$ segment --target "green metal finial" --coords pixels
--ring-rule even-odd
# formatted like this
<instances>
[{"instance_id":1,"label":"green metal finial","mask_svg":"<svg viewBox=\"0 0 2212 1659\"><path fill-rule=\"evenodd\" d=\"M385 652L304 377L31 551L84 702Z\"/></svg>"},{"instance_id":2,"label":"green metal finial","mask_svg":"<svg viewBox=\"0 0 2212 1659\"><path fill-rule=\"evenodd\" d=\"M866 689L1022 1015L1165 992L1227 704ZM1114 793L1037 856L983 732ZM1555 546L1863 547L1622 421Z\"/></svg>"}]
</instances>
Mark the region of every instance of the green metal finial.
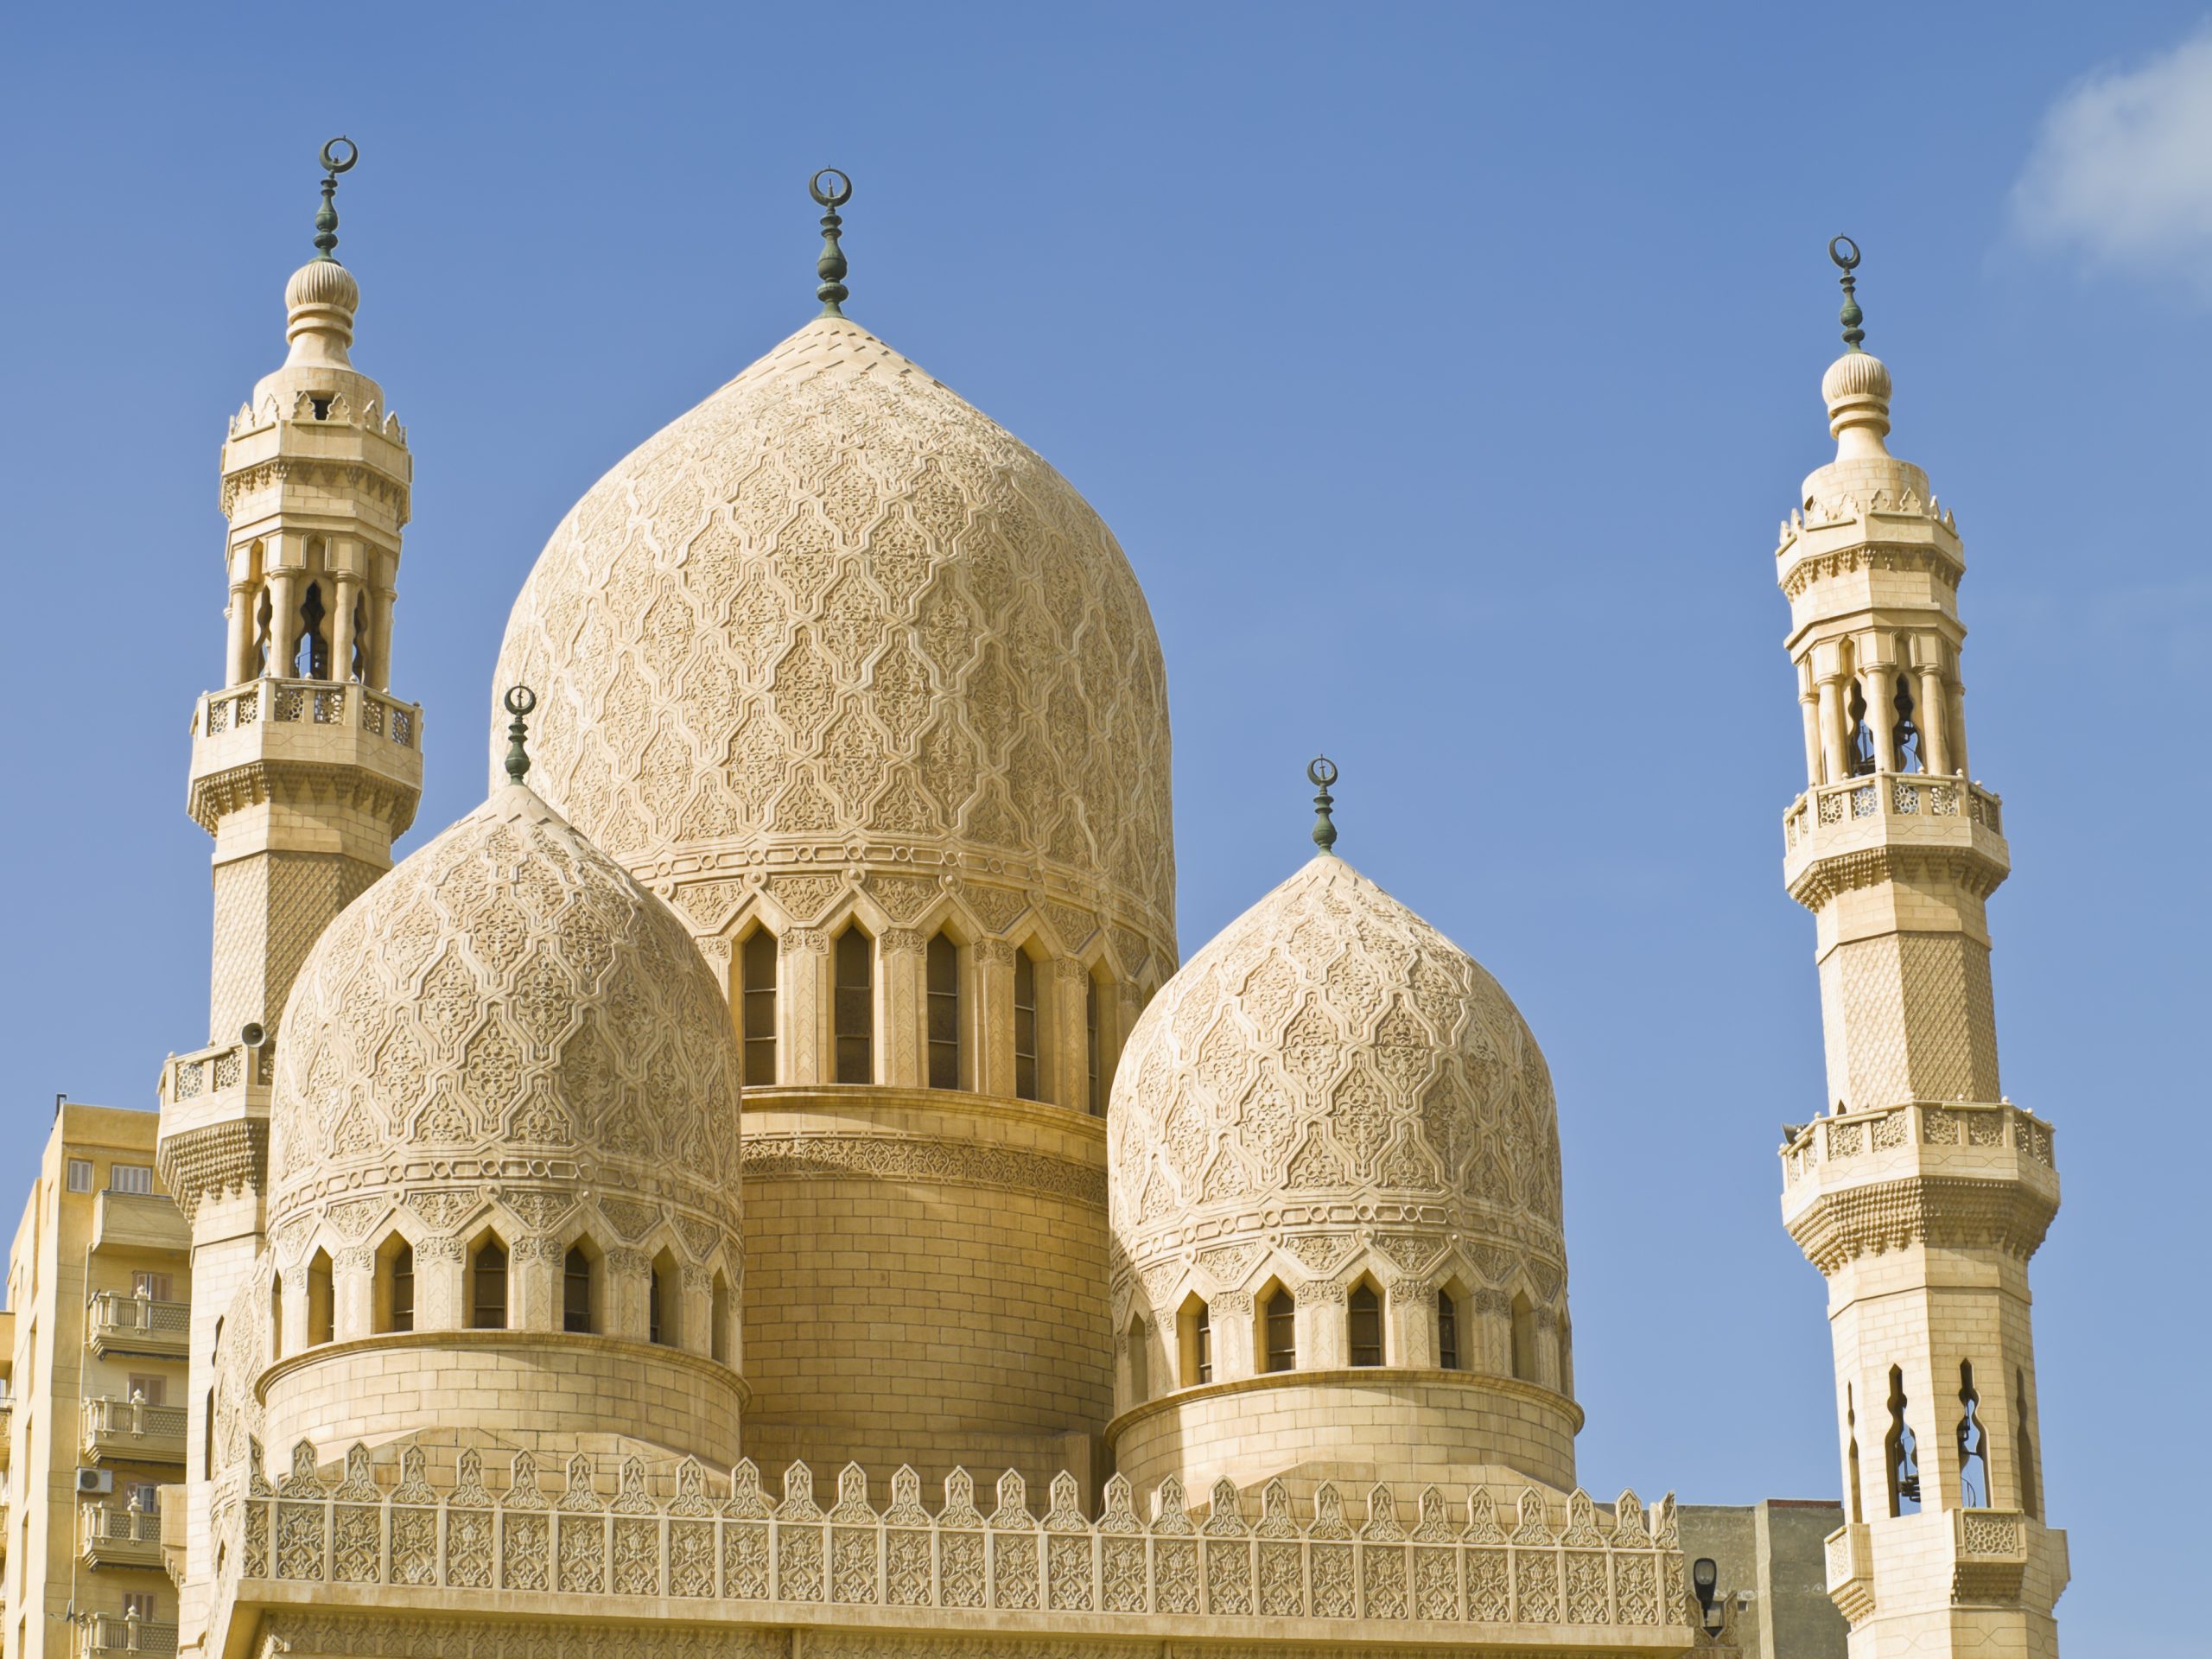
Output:
<instances>
[{"instance_id":1,"label":"green metal finial","mask_svg":"<svg viewBox=\"0 0 2212 1659\"><path fill-rule=\"evenodd\" d=\"M1319 791L1314 798L1316 817L1311 837L1322 855L1332 855L1337 833L1332 817L1332 798L1330 788L1339 776L1338 767L1326 756L1317 756L1307 768L1307 778Z\"/></svg>"},{"instance_id":2,"label":"green metal finial","mask_svg":"<svg viewBox=\"0 0 2212 1659\"><path fill-rule=\"evenodd\" d=\"M334 203L338 175L351 169L358 161L358 147L348 138L341 136L327 142L321 150L321 159L327 173L321 187L322 200L315 216L316 234L314 239L319 259L337 264L333 250L337 245L338 217Z\"/></svg>"},{"instance_id":3,"label":"green metal finial","mask_svg":"<svg viewBox=\"0 0 2212 1659\"><path fill-rule=\"evenodd\" d=\"M816 296L823 302L822 317L843 317L841 304L850 294L843 281L849 267L840 246L842 219L837 209L851 199L852 187L849 177L836 168L823 168L812 176L809 188L813 200L826 210L821 222L823 237L823 251L817 261L817 274L822 279ZM826 192L822 183L824 178L836 181Z\"/></svg>"},{"instance_id":4,"label":"green metal finial","mask_svg":"<svg viewBox=\"0 0 2212 1659\"><path fill-rule=\"evenodd\" d=\"M1839 315L1844 327L1842 337L1849 353L1859 353L1864 337L1863 314L1855 298L1855 277L1853 274L1861 259L1860 251L1853 240L1847 236L1832 238L1828 251L1833 263L1843 272L1840 279L1845 299Z\"/></svg>"},{"instance_id":5,"label":"green metal finial","mask_svg":"<svg viewBox=\"0 0 2212 1659\"><path fill-rule=\"evenodd\" d=\"M507 690L503 705L513 717L508 729L510 748L505 760L505 767L512 784L523 785L531 763L526 750L527 726L525 717L537 707L537 697L529 687L519 684Z\"/></svg>"}]
</instances>

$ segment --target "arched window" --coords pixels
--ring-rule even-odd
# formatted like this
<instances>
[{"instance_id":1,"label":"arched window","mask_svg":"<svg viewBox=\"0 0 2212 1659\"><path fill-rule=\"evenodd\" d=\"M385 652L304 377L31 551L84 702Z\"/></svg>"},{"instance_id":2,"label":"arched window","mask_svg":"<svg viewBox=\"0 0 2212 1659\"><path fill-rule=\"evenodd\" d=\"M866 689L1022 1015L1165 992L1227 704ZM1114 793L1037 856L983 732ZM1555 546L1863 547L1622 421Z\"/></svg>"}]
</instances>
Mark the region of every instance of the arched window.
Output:
<instances>
[{"instance_id":1,"label":"arched window","mask_svg":"<svg viewBox=\"0 0 2212 1659\"><path fill-rule=\"evenodd\" d=\"M1536 1375L1535 1355L1535 1319L1533 1306L1525 1293L1516 1293L1511 1304L1510 1357L1512 1376L1519 1380L1535 1381Z\"/></svg>"},{"instance_id":2,"label":"arched window","mask_svg":"<svg viewBox=\"0 0 2212 1659\"><path fill-rule=\"evenodd\" d=\"M927 1082L931 1089L957 1090L961 1086L961 988L958 945L941 931L928 942L925 963L926 1005Z\"/></svg>"},{"instance_id":3,"label":"arched window","mask_svg":"<svg viewBox=\"0 0 2212 1659\"><path fill-rule=\"evenodd\" d=\"M256 652L258 676L267 676L273 666L270 655L274 606L270 588L264 585L261 590L255 625L256 633Z\"/></svg>"},{"instance_id":4,"label":"arched window","mask_svg":"<svg viewBox=\"0 0 2212 1659\"><path fill-rule=\"evenodd\" d=\"M1287 1287L1278 1285L1264 1298L1260 1306L1266 1370L1271 1372L1287 1371L1296 1364L1295 1297Z\"/></svg>"},{"instance_id":5,"label":"arched window","mask_svg":"<svg viewBox=\"0 0 2212 1659\"><path fill-rule=\"evenodd\" d=\"M1877 771L1878 764L1874 734L1866 722L1868 705L1859 682L1855 677L1852 682L1847 711L1851 726L1847 744L1847 772L1851 777L1871 775Z\"/></svg>"},{"instance_id":6,"label":"arched window","mask_svg":"<svg viewBox=\"0 0 2212 1659\"><path fill-rule=\"evenodd\" d=\"M571 1333L593 1333L597 1328L594 1316L596 1264L590 1252L581 1240L569 1247L564 1256L563 1283L563 1330Z\"/></svg>"},{"instance_id":7,"label":"arched window","mask_svg":"<svg viewBox=\"0 0 2212 1659\"><path fill-rule=\"evenodd\" d=\"M203 1479L212 1479L214 1446L215 1389L211 1386L206 1392L204 1405L203 1439Z\"/></svg>"},{"instance_id":8,"label":"arched window","mask_svg":"<svg viewBox=\"0 0 2212 1659\"><path fill-rule=\"evenodd\" d=\"M1961 1362L1959 1396L1963 1411L1955 1433L1961 1473L1960 1505L1967 1508L1989 1507L1991 1503L1986 1453L1986 1436L1979 1418L1979 1401L1970 1363Z\"/></svg>"},{"instance_id":9,"label":"arched window","mask_svg":"<svg viewBox=\"0 0 2212 1659\"><path fill-rule=\"evenodd\" d=\"M849 926L837 939L835 952L834 1025L836 1079L839 1084L866 1084L873 1082L873 941L857 926Z\"/></svg>"},{"instance_id":10,"label":"arched window","mask_svg":"<svg viewBox=\"0 0 2212 1659\"><path fill-rule=\"evenodd\" d=\"M1848 1520L1854 1524L1863 1521L1859 1444L1856 1434L1855 1401L1852 1386L1847 1383L1847 1458Z\"/></svg>"},{"instance_id":11,"label":"arched window","mask_svg":"<svg viewBox=\"0 0 2212 1659\"><path fill-rule=\"evenodd\" d=\"M272 1363L283 1357L284 1350L283 1330L283 1294L281 1274L272 1274L270 1287L269 1317L269 1356Z\"/></svg>"},{"instance_id":12,"label":"arched window","mask_svg":"<svg viewBox=\"0 0 2212 1659\"><path fill-rule=\"evenodd\" d=\"M394 1232L379 1243L374 1261L372 1326L378 1332L408 1332L414 1328L415 1266L412 1247L404 1236Z\"/></svg>"},{"instance_id":13,"label":"arched window","mask_svg":"<svg viewBox=\"0 0 2212 1659\"><path fill-rule=\"evenodd\" d=\"M712 1279L711 1297L710 1357L725 1364L731 1363L732 1299L729 1281L722 1272L717 1271Z\"/></svg>"},{"instance_id":14,"label":"arched window","mask_svg":"<svg viewBox=\"0 0 2212 1659\"><path fill-rule=\"evenodd\" d=\"M1213 1358L1210 1308L1205 1300L1194 1294L1187 1297L1178 1313L1177 1329L1181 1387L1192 1387L1213 1381Z\"/></svg>"},{"instance_id":15,"label":"arched window","mask_svg":"<svg viewBox=\"0 0 2212 1659\"><path fill-rule=\"evenodd\" d=\"M772 1086L777 1082L777 1043L778 939L765 928L758 928L744 941L741 958L741 1004L744 1083L750 1087Z\"/></svg>"},{"instance_id":16,"label":"arched window","mask_svg":"<svg viewBox=\"0 0 2212 1659\"><path fill-rule=\"evenodd\" d=\"M508 1325L508 1254L497 1235L486 1235L474 1251L469 1264L469 1324L473 1328L503 1329Z\"/></svg>"},{"instance_id":17,"label":"arched window","mask_svg":"<svg viewBox=\"0 0 2212 1659\"><path fill-rule=\"evenodd\" d=\"M1457 1370L1463 1368L1459 1301L1459 1294L1454 1285L1447 1284L1438 1290L1436 1308L1439 1366L1442 1369Z\"/></svg>"},{"instance_id":18,"label":"arched window","mask_svg":"<svg viewBox=\"0 0 2212 1659\"><path fill-rule=\"evenodd\" d=\"M1090 1116L1103 1116L1106 1104L1101 1020L1102 992L1099 976L1095 971L1085 977L1085 1027L1087 1082L1086 1101Z\"/></svg>"},{"instance_id":19,"label":"arched window","mask_svg":"<svg viewBox=\"0 0 2212 1659\"><path fill-rule=\"evenodd\" d=\"M1920 1512L1920 1489L1916 1438L1905 1420L1906 1397L1900 1368L1892 1367L1890 1375L1890 1424L1885 1444L1890 1515L1894 1517Z\"/></svg>"},{"instance_id":20,"label":"arched window","mask_svg":"<svg viewBox=\"0 0 2212 1659\"><path fill-rule=\"evenodd\" d=\"M2015 1438L2018 1449L2020 1509L2031 1518L2040 1519L2040 1488L2033 1442L2029 1426L2029 1402L2024 1368L2016 1368L2012 1409Z\"/></svg>"},{"instance_id":21,"label":"arched window","mask_svg":"<svg viewBox=\"0 0 2212 1659\"><path fill-rule=\"evenodd\" d=\"M1147 1323L1141 1315L1133 1315L1128 1329L1127 1337L1129 1361L1129 1385L1133 1403L1143 1403L1149 1396L1149 1330Z\"/></svg>"},{"instance_id":22,"label":"arched window","mask_svg":"<svg viewBox=\"0 0 2212 1659\"><path fill-rule=\"evenodd\" d=\"M651 1270L648 1338L651 1343L674 1347L680 1344L681 1305L681 1273L671 1253L664 1249L653 1261Z\"/></svg>"},{"instance_id":23,"label":"arched window","mask_svg":"<svg viewBox=\"0 0 2212 1659\"><path fill-rule=\"evenodd\" d=\"M309 1346L330 1343L334 1338L334 1306L331 1258L326 1250L317 1249L308 1266L308 1326L307 1338Z\"/></svg>"},{"instance_id":24,"label":"arched window","mask_svg":"<svg viewBox=\"0 0 2212 1659\"><path fill-rule=\"evenodd\" d=\"M319 583L310 582L307 587L301 610L302 636L294 666L294 677L322 679L329 677L329 645L323 626L327 613Z\"/></svg>"},{"instance_id":25,"label":"arched window","mask_svg":"<svg viewBox=\"0 0 2212 1659\"><path fill-rule=\"evenodd\" d=\"M365 682L366 678L366 657L368 626L367 599L365 594L357 595L353 608L350 661L341 666L343 677L350 680Z\"/></svg>"},{"instance_id":26,"label":"arched window","mask_svg":"<svg viewBox=\"0 0 2212 1659\"><path fill-rule=\"evenodd\" d=\"M1033 1101L1040 1099L1040 1027L1036 962L1025 949L1016 948L1014 958L1014 1092L1019 1098Z\"/></svg>"},{"instance_id":27,"label":"arched window","mask_svg":"<svg viewBox=\"0 0 2212 1659\"><path fill-rule=\"evenodd\" d=\"M1379 1366L1383 1363L1383 1333L1381 1297L1372 1284L1363 1281L1351 1289L1348 1300L1349 1363L1355 1367Z\"/></svg>"}]
</instances>

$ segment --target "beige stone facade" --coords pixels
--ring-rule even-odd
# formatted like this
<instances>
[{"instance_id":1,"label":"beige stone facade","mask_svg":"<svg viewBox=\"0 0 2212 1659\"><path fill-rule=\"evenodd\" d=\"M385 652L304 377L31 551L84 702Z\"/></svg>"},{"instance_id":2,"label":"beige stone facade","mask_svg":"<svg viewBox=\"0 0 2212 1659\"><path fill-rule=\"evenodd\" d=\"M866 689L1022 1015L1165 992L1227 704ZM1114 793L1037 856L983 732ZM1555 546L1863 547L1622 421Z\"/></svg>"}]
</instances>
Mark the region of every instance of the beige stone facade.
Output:
<instances>
[{"instance_id":1,"label":"beige stone facade","mask_svg":"<svg viewBox=\"0 0 2212 1659\"><path fill-rule=\"evenodd\" d=\"M1841 448L1784 532L1811 786L1786 819L1790 891L1816 912L1835 1107L1785 1148L1790 1228L1831 1281L1847 1505L1718 1512L1583 1491L1554 1091L1534 1033L1478 963L1326 847L1185 963L1175 938L1166 677L1144 598L1115 538L1065 479L998 425L831 307L610 471L559 525L516 601L494 683L535 697L525 743L496 715L490 798L392 868L420 790L423 715L388 689L411 460L380 389L349 361L361 287L326 254L287 288L289 358L238 413L223 454L229 596L222 683L194 711L190 809L216 842L210 1042L162 1067L158 1160L179 1274L175 1459L164 1468L160 1616L116 1629L196 1656L1129 1656L1196 1645L1226 1655L1840 1653L1843 1623L1776 1580L1815 1536L1856 1652L2046 1653L2064 1542L2042 1524L2024 1265L2056 1205L2050 1128L1998 1096L1983 901L2006 868L1999 802L1964 777L1955 529L1916 471L1885 455L1887 371L1848 356L1829 377ZM111 1577L32 1640L27 1606L87 1562L52 1542L69 1469L48 1437L11 1436L14 1494L40 1517L9 1556L10 1656L103 1640ZM68 1260L39 1228L16 1242L13 1377L54 1398ZM1898 1434L1927 1447L1918 1514L1888 1513ZM1970 1365L1984 1446L1931 1415ZM1700 1601L1688 1558L1703 1551L1741 1577ZM42 1181L33 1211L74 1214Z\"/></svg>"}]
</instances>

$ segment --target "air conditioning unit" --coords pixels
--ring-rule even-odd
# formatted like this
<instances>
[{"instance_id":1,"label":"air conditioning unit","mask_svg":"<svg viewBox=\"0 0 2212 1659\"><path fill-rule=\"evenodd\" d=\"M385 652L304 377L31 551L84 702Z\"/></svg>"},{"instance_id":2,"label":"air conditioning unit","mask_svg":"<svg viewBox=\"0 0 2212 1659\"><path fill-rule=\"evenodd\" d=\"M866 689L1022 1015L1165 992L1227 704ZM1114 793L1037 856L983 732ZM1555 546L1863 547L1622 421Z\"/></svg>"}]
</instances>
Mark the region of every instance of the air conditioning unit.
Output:
<instances>
[{"instance_id":1,"label":"air conditioning unit","mask_svg":"<svg viewBox=\"0 0 2212 1659\"><path fill-rule=\"evenodd\" d=\"M107 1469L80 1467L76 1471L76 1491L79 1496L106 1496L113 1493L113 1472Z\"/></svg>"}]
</instances>

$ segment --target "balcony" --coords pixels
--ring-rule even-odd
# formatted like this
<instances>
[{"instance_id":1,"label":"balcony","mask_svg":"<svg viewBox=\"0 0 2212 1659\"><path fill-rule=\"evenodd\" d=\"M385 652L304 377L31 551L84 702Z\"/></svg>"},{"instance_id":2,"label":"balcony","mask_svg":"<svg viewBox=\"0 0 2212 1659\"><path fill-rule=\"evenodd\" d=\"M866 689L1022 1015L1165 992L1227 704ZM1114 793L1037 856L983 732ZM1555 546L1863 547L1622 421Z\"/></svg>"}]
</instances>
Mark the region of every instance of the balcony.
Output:
<instances>
[{"instance_id":1,"label":"balcony","mask_svg":"<svg viewBox=\"0 0 2212 1659\"><path fill-rule=\"evenodd\" d=\"M162 1567L162 1510L144 1510L118 1504L88 1504L80 1510L81 1549L87 1567L153 1569Z\"/></svg>"},{"instance_id":2,"label":"balcony","mask_svg":"<svg viewBox=\"0 0 2212 1659\"><path fill-rule=\"evenodd\" d=\"M178 1628L176 1624L105 1613L91 1614L86 1630L85 1654L91 1659L105 1659L105 1656L134 1654L169 1656L177 1652Z\"/></svg>"},{"instance_id":3,"label":"balcony","mask_svg":"<svg viewBox=\"0 0 2212 1659\"><path fill-rule=\"evenodd\" d=\"M184 1253L190 1249L189 1231L181 1211L167 1194L126 1192L106 1189L97 1195L92 1243L95 1249L110 1249Z\"/></svg>"},{"instance_id":4,"label":"balcony","mask_svg":"<svg viewBox=\"0 0 2212 1659\"><path fill-rule=\"evenodd\" d=\"M1799 903L1815 904L1840 876L1849 886L1850 872L1870 858L1924 856L1948 860L1986 891L1994 890L2009 871L2009 852L2003 835L2002 799L1963 777L1913 772L1876 772L1816 786L1802 793L1783 814L1785 882Z\"/></svg>"},{"instance_id":5,"label":"balcony","mask_svg":"<svg viewBox=\"0 0 2212 1659\"><path fill-rule=\"evenodd\" d=\"M113 1292L99 1292L93 1296L88 1326L88 1345L94 1355L124 1354L181 1358L188 1357L190 1304L158 1300ZM157 1201L175 1215L175 1207L164 1198Z\"/></svg>"},{"instance_id":6,"label":"balcony","mask_svg":"<svg viewBox=\"0 0 2212 1659\"><path fill-rule=\"evenodd\" d=\"M352 681L263 678L203 696L196 711L188 810L213 834L224 817L243 805L265 804L270 768L297 767L327 776L333 767L351 773L365 804L402 832L411 821L423 776L420 709Z\"/></svg>"},{"instance_id":7,"label":"balcony","mask_svg":"<svg viewBox=\"0 0 2212 1659\"><path fill-rule=\"evenodd\" d=\"M85 1400L83 1451L95 1463L116 1460L181 1465L185 1458L187 1410L183 1406L151 1405L140 1401L103 1396Z\"/></svg>"}]
</instances>

